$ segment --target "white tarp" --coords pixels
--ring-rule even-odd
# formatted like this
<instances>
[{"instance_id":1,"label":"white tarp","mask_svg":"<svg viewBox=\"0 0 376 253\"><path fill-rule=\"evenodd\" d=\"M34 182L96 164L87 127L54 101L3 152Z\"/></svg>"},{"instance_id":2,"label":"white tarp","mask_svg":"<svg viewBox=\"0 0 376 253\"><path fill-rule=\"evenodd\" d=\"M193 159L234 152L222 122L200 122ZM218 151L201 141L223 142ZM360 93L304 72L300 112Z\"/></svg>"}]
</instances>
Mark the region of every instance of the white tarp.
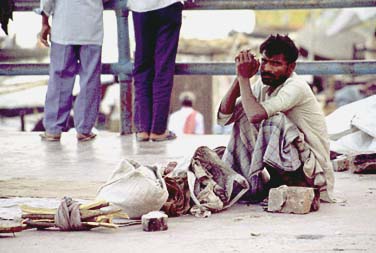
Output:
<instances>
[{"instance_id":1,"label":"white tarp","mask_svg":"<svg viewBox=\"0 0 376 253\"><path fill-rule=\"evenodd\" d=\"M338 153L346 154L364 152L376 152L376 95L374 95L364 99L342 106L326 117L329 136L331 141L330 145L330 149Z\"/></svg>"}]
</instances>

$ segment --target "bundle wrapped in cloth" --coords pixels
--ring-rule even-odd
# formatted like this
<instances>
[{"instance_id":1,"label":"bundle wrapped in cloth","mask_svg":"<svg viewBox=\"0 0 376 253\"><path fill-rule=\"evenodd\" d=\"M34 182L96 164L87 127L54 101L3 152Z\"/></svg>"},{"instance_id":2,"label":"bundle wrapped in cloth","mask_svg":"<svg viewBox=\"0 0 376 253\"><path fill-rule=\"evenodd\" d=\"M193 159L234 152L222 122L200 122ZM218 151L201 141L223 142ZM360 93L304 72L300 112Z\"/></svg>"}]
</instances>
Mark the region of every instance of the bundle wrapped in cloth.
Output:
<instances>
[{"instance_id":1,"label":"bundle wrapped in cloth","mask_svg":"<svg viewBox=\"0 0 376 253\"><path fill-rule=\"evenodd\" d=\"M143 215L153 211L160 210L163 205L166 201L168 197L168 191L164 180L157 166L144 166L134 161L130 160L124 159L110 177L105 184L100 187L97 194L97 200L105 200L119 207L132 218L139 218Z\"/></svg>"}]
</instances>

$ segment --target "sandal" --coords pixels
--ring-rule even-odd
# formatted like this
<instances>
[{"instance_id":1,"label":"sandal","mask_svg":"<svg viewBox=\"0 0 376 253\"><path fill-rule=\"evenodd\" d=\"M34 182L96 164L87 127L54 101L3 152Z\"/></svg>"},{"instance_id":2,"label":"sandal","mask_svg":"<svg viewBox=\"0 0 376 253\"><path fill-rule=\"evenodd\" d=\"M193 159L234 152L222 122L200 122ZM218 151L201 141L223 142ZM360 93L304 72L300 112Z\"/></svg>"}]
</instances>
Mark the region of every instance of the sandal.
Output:
<instances>
[{"instance_id":1,"label":"sandal","mask_svg":"<svg viewBox=\"0 0 376 253\"><path fill-rule=\"evenodd\" d=\"M46 132L42 133L38 136L40 136L42 140L47 141L60 141L61 135L62 134L50 134Z\"/></svg>"},{"instance_id":2,"label":"sandal","mask_svg":"<svg viewBox=\"0 0 376 253\"><path fill-rule=\"evenodd\" d=\"M136 140L139 142L148 142L149 140L149 136L148 133L146 137L145 135L143 136L139 136L140 133L136 133Z\"/></svg>"},{"instance_id":3,"label":"sandal","mask_svg":"<svg viewBox=\"0 0 376 253\"><path fill-rule=\"evenodd\" d=\"M97 135L91 132L92 133L87 134L83 134L77 133L77 140L82 142L87 141L94 139Z\"/></svg>"},{"instance_id":4,"label":"sandal","mask_svg":"<svg viewBox=\"0 0 376 253\"><path fill-rule=\"evenodd\" d=\"M167 135L166 135L162 137L154 138L150 138L151 141L156 142L166 141L176 139L177 137L175 133L171 131L168 131Z\"/></svg>"}]
</instances>

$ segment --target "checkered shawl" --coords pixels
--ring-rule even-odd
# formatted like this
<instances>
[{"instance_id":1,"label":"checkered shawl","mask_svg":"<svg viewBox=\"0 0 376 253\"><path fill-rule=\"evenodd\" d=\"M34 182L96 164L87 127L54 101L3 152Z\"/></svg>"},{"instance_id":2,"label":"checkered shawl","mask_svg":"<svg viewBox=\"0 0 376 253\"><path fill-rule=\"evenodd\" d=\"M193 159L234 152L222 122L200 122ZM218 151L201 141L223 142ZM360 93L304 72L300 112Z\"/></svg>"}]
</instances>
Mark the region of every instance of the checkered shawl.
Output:
<instances>
[{"instance_id":1,"label":"checkered shawl","mask_svg":"<svg viewBox=\"0 0 376 253\"><path fill-rule=\"evenodd\" d=\"M304 136L299 130L282 112L263 121L259 124L251 124L248 120L240 103L235 108L233 116L235 120L229 143L222 159L226 162L236 171L245 177L249 183L250 187L248 194L252 195L256 195L264 190L264 185L258 173L267 165L283 171L297 171L301 166L308 183L315 187L319 187L321 191L326 191L326 181L323 175L323 171L316 160L313 153L304 142Z\"/></svg>"}]
</instances>

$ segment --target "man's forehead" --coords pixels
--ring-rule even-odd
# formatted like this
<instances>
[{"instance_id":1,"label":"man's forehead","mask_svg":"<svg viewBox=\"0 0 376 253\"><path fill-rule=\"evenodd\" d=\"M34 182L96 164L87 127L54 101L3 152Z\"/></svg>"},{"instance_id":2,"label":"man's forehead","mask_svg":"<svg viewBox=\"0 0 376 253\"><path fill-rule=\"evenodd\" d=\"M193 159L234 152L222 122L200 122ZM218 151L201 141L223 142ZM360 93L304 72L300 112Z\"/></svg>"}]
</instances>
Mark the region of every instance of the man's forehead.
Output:
<instances>
[{"instance_id":1,"label":"man's forehead","mask_svg":"<svg viewBox=\"0 0 376 253\"><path fill-rule=\"evenodd\" d=\"M286 60L284 54L280 53L281 54L272 54L274 55L267 54L265 50L262 53L262 58L269 60L277 61L286 62Z\"/></svg>"}]
</instances>

